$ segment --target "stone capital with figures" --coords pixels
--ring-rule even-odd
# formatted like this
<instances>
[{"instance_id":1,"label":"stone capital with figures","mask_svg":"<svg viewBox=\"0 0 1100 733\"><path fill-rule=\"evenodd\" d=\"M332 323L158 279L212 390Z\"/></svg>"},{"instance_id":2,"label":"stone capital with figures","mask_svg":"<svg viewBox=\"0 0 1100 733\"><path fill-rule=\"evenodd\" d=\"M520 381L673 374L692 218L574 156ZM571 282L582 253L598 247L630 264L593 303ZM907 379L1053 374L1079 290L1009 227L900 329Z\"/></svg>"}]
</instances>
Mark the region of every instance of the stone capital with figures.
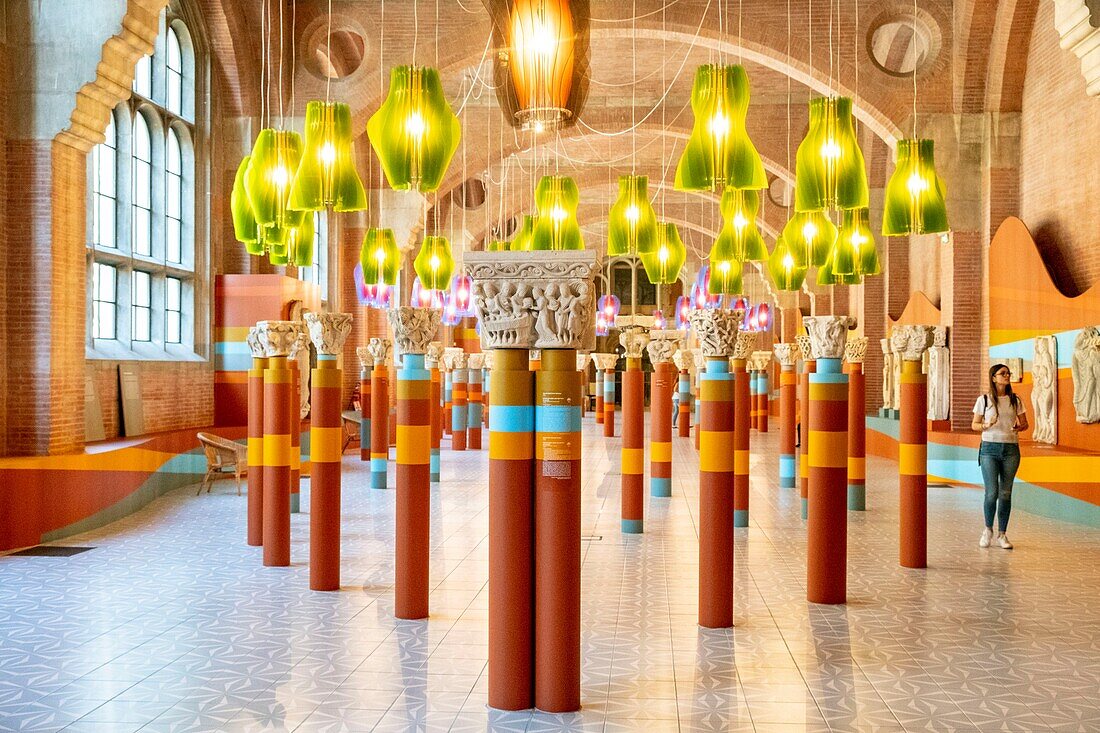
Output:
<instances>
[{"instance_id":1,"label":"stone capital with figures","mask_svg":"<svg viewBox=\"0 0 1100 733\"><path fill-rule=\"evenodd\" d=\"M330 355L336 355L342 352L344 344L352 329L352 315L347 313L319 313L312 312L304 314L305 324L315 348L319 354Z\"/></svg>"},{"instance_id":2,"label":"stone capital with figures","mask_svg":"<svg viewBox=\"0 0 1100 733\"><path fill-rule=\"evenodd\" d=\"M845 346L845 361L851 364L860 363L864 362L868 345L868 338L865 336L848 336Z\"/></svg>"},{"instance_id":3,"label":"stone capital with figures","mask_svg":"<svg viewBox=\"0 0 1100 733\"><path fill-rule=\"evenodd\" d=\"M428 368L439 368L440 363L443 355L444 349L441 342L433 341L429 343L425 353L425 366Z\"/></svg>"},{"instance_id":4,"label":"stone capital with figures","mask_svg":"<svg viewBox=\"0 0 1100 733\"><path fill-rule=\"evenodd\" d=\"M798 357L805 361L811 361L815 359L812 342L808 335L799 335L795 337L795 342Z\"/></svg>"},{"instance_id":5,"label":"stone capital with figures","mask_svg":"<svg viewBox=\"0 0 1100 733\"><path fill-rule=\"evenodd\" d=\"M287 358L292 361L298 359L302 353L308 353L308 346L311 340L311 334L304 332L300 332L295 340L292 344ZM340 345L342 350L343 344Z\"/></svg>"},{"instance_id":6,"label":"stone capital with figures","mask_svg":"<svg viewBox=\"0 0 1100 733\"><path fill-rule=\"evenodd\" d=\"M689 371L692 365L693 365L691 352L679 349L673 354L673 361L678 371Z\"/></svg>"},{"instance_id":7,"label":"stone capital with figures","mask_svg":"<svg viewBox=\"0 0 1100 733\"><path fill-rule=\"evenodd\" d=\"M369 340L367 347L373 358L375 365L384 367L388 365L393 343L388 338L380 337L374 337Z\"/></svg>"},{"instance_id":8,"label":"stone capital with figures","mask_svg":"<svg viewBox=\"0 0 1100 733\"><path fill-rule=\"evenodd\" d=\"M367 346L360 346L356 348L356 353L362 369L372 369L374 365L374 360Z\"/></svg>"},{"instance_id":9,"label":"stone capital with figures","mask_svg":"<svg viewBox=\"0 0 1100 733\"><path fill-rule=\"evenodd\" d=\"M302 328L300 321L286 321L268 320L258 322L255 327L258 342L263 346L265 354L268 358L277 357L287 357Z\"/></svg>"},{"instance_id":10,"label":"stone capital with figures","mask_svg":"<svg viewBox=\"0 0 1100 733\"><path fill-rule=\"evenodd\" d=\"M576 355L576 364L578 372L585 372L591 359L591 355L587 352L578 352Z\"/></svg>"},{"instance_id":11,"label":"stone capital with figures","mask_svg":"<svg viewBox=\"0 0 1100 733\"><path fill-rule=\"evenodd\" d=\"M603 371L614 370L617 364L618 356L612 353L593 353L591 356L596 365L597 369Z\"/></svg>"},{"instance_id":12,"label":"stone capital with figures","mask_svg":"<svg viewBox=\"0 0 1100 733\"><path fill-rule=\"evenodd\" d=\"M253 358L266 358L266 350L265 345L259 340L258 330L256 326L251 326L248 331L246 342Z\"/></svg>"},{"instance_id":13,"label":"stone capital with figures","mask_svg":"<svg viewBox=\"0 0 1100 733\"><path fill-rule=\"evenodd\" d=\"M490 371L493 369L495 361L494 357L495 353L492 349L491 351L481 352L484 359L483 368Z\"/></svg>"},{"instance_id":14,"label":"stone capital with figures","mask_svg":"<svg viewBox=\"0 0 1100 733\"><path fill-rule=\"evenodd\" d=\"M440 324L440 312L434 308L402 306L388 311L388 319L393 332L397 352L401 354L425 354Z\"/></svg>"},{"instance_id":15,"label":"stone capital with figures","mask_svg":"<svg viewBox=\"0 0 1100 733\"><path fill-rule=\"evenodd\" d=\"M761 372L768 370L772 359L772 351L761 350L753 352L749 359L749 370Z\"/></svg>"},{"instance_id":16,"label":"stone capital with figures","mask_svg":"<svg viewBox=\"0 0 1100 733\"><path fill-rule=\"evenodd\" d=\"M702 371L705 367L706 358L701 348L694 348L690 350L692 362L697 372Z\"/></svg>"},{"instance_id":17,"label":"stone capital with figures","mask_svg":"<svg viewBox=\"0 0 1100 733\"><path fill-rule=\"evenodd\" d=\"M667 329L649 331L650 342L646 346L651 362L655 364L671 362L683 337L682 332Z\"/></svg>"},{"instance_id":18,"label":"stone capital with figures","mask_svg":"<svg viewBox=\"0 0 1100 733\"><path fill-rule=\"evenodd\" d=\"M841 359L844 355L846 342L849 329L855 325L855 319L850 316L826 315L824 316L805 316L803 320L815 359Z\"/></svg>"},{"instance_id":19,"label":"stone capital with figures","mask_svg":"<svg viewBox=\"0 0 1100 733\"><path fill-rule=\"evenodd\" d=\"M891 334L891 346L894 353L900 354L903 361L921 361L924 353L933 343L933 326L927 325L895 325Z\"/></svg>"},{"instance_id":20,"label":"stone capital with figures","mask_svg":"<svg viewBox=\"0 0 1100 733\"><path fill-rule=\"evenodd\" d=\"M459 352L452 355L451 358L451 368L454 370L464 370L468 368L469 355L461 350Z\"/></svg>"},{"instance_id":21,"label":"stone capital with figures","mask_svg":"<svg viewBox=\"0 0 1100 733\"><path fill-rule=\"evenodd\" d=\"M481 322L482 348L538 348L591 350L595 344L595 294L594 279L598 265L597 253L592 250L579 251L467 252L464 256L464 263L474 283L474 304Z\"/></svg>"},{"instance_id":22,"label":"stone capital with figures","mask_svg":"<svg viewBox=\"0 0 1100 733\"><path fill-rule=\"evenodd\" d=\"M624 349L624 356L629 359L641 359L650 339L647 329L641 326L626 326L620 333L619 340Z\"/></svg>"},{"instance_id":23,"label":"stone capital with figures","mask_svg":"<svg viewBox=\"0 0 1100 733\"><path fill-rule=\"evenodd\" d=\"M933 341L932 346L939 347L947 347L948 329L946 326L933 326Z\"/></svg>"},{"instance_id":24,"label":"stone capital with figures","mask_svg":"<svg viewBox=\"0 0 1100 733\"><path fill-rule=\"evenodd\" d=\"M484 368L485 360L483 353L473 353L468 356L468 369L479 371Z\"/></svg>"},{"instance_id":25,"label":"stone capital with figures","mask_svg":"<svg viewBox=\"0 0 1100 733\"><path fill-rule=\"evenodd\" d=\"M464 350L460 347L446 347L443 351L442 362L445 369L450 370L454 369L455 358L460 354L464 354Z\"/></svg>"},{"instance_id":26,"label":"stone capital with figures","mask_svg":"<svg viewBox=\"0 0 1100 733\"><path fill-rule=\"evenodd\" d=\"M793 367L799 355L797 344L793 343L777 343L773 345L773 352L777 361L781 367Z\"/></svg>"},{"instance_id":27,"label":"stone capital with figures","mask_svg":"<svg viewBox=\"0 0 1100 733\"><path fill-rule=\"evenodd\" d=\"M698 337L703 357L729 357L736 347L740 323L744 315L744 311L733 311L717 309L701 309L692 311L690 318L692 327Z\"/></svg>"}]
</instances>

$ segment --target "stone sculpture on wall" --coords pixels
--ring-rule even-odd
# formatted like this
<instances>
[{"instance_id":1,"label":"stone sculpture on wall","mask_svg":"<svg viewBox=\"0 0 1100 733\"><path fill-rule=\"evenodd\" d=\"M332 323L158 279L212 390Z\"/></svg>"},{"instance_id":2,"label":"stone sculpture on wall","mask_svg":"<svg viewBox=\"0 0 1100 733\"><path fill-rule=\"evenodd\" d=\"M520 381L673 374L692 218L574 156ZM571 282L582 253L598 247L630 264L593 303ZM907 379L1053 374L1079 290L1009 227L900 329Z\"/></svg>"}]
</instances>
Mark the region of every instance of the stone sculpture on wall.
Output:
<instances>
[{"instance_id":1,"label":"stone sculpture on wall","mask_svg":"<svg viewBox=\"0 0 1100 733\"><path fill-rule=\"evenodd\" d=\"M883 355L882 378L882 406L884 410L894 409L893 399L894 383L894 358L890 346L889 339L884 338L880 340L880 346Z\"/></svg>"},{"instance_id":2,"label":"stone sculpture on wall","mask_svg":"<svg viewBox=\"0 0 1100 733\"><path fill-rule=\"evenodd\" d=\"M928 366L928 419L941 421L949 419L950 403L950 354L947 344L947 328L943 326L934 326L933 331L933 345L927 350Z\"/></svg>"},{"instance_id":3,"label":"stone sculpture on wall","mask_svg":"<svg viewBox=\"0 0 1100 733\"><path fill-rule=\"evenodd\" d=\"M1055 336L1040 336L1035 339L1034 350L1034 359L1032 368L1033 384L1031 397L1035 422L1032 436L1034 441L1053 445L1057 444L1057 401L1058 378L1057 343Z\"/></svg>"},{"instance_id":4,"label":"stone sculpture on wall","mask_svg":"<svg viewBox=\"0 0 1100 733\"><path fill-rule=\"evenodd\" d=\"M1010 371L1010 382L1019 383L1023 381L1024 361L1022 357L1010 357L1004 360Z\"/></svg>"},{"instance_id":5,"label":"stone sculpture on wall","mask_svg":"<svg viewBox=\"0 0 1100 733\"><path fill-rule=\"evenodd\" d=\"M1071 366L1074 389L1073 400L1077 422L1088 424L1100 422L1100 326L1085 327L1075 340Z\"/></svg>"},{"instance_id":6,"label":"stone sculpture on wall","mask_svg":"<svg viewBox=\"0 0 1100 733\"><path fill-rule=\"evenodd\" d=\"M896 411L900 409L901 381L902 363L903 359L898 342L891 336L890 340L891 360L893 371L891 382L892 391L891 398L891 408Z\"/></svg>"}]
</instances>

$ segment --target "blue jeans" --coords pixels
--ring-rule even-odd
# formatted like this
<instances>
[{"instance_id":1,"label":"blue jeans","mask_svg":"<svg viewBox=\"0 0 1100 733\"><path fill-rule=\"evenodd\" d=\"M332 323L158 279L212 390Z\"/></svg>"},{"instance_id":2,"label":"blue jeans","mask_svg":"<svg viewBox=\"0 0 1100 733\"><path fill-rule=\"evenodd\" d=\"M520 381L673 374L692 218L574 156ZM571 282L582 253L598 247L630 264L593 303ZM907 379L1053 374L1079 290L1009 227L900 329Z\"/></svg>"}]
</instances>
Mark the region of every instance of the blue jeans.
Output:
<instances>
[{"instance_id":1,"label":"blue jeans","mask_svg":"<svg viewBox=\"0 0 1100 733\"><path fill-rule=\"evenodd\" d=\"M998 532L1005 533L1011 509L1011 496L1014 478L1019 467L1021 456L1018 445L1013 443L1000 443L983 441L980 446L978 459L985 486L984 508L985 526L992 528L995 516L998 523Z\"/></svg>"}]
</instances>

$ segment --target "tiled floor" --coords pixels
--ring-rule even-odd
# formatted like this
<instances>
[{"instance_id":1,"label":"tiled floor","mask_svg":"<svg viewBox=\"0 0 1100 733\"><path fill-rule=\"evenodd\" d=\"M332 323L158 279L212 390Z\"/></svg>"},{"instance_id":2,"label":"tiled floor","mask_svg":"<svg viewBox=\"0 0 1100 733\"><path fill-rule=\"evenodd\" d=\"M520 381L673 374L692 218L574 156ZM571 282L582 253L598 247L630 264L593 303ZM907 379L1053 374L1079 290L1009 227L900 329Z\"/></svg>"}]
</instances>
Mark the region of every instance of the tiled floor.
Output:
<instances>
[{"instance_id":1,"label":"tiled floor","mask_svg":"<svg viewBox=\"0 0 1100 733\"><path fill-rule=\"evenodd\" d=\"M392 617L392 548L394 493L369 490L367 464L345 457L343 593L312 593L307 588L308 513L293 517L293 567L263 569L259 550L244 544L245 501L224 481L208 496L181 489L117 524L66 541L97 548L72 558L0 557L0 730L133 731L507 730L662 731L1100 731L1100 532L1018 513L1010 528L1017 550L978 549L980 493L972 489L932 489L928 571L898 568L895 464L871 459L867 514L849 513L849 605L816 607L805 603L805 532L795 491L776 489L776 432L754 438L751 528L737 531L735 630L709 632L697 628L697 458L687 439L675 439L674 497L648 500L645 535L624 537L619 532L618 440L600 438L589 417L585 422L582 713L566 716L486 710L487 452L444 453L443 484L432 493L432 616L429 622L396 622Z\"/></svg>"}]
</instances>

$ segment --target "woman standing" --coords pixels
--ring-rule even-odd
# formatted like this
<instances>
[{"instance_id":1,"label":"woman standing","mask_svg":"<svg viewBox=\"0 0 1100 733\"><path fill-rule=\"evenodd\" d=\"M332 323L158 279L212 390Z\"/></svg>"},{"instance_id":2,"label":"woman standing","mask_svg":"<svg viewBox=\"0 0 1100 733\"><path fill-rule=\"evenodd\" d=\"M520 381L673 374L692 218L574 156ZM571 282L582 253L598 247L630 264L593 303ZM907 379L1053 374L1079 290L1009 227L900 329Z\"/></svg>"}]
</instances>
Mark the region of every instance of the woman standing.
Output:
<instances>
[{"instance_id":1,"label":"woman standing","mask_svg":"<svg viewBox=\"0 0 1100 733\"><path fill-rule=\"evenodd\" d=\"M989 368L989 391L978 398L973 411L972 429L981 432L982 436L978 459L985 486L984 512L985 526L979 541L979 547L989 547L994 540L1002 549L1013 549L1005 533L1010 513L1013 481L1021 460L1017 433L1028 428L1028 420L1023 402L1011 389L1009 368L1003 364L996 364ZM993 530L994 517L997 519L998 530L995 537Z\"/></svg>"}]
</instances>

